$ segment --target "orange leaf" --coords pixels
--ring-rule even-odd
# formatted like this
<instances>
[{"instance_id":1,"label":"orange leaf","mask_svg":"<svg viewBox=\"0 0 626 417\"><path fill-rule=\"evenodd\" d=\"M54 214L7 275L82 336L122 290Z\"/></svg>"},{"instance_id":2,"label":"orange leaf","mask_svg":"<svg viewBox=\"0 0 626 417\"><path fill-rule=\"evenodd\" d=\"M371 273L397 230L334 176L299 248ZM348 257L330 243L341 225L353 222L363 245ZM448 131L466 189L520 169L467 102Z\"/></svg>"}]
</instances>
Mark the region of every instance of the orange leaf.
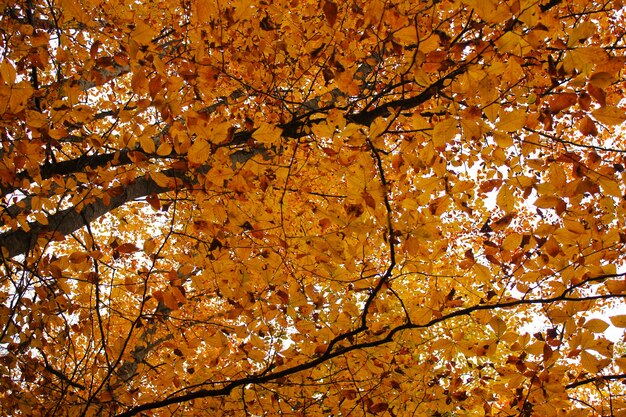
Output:
<instances>
[{"instance_id":1,"label":"orange leaf","mask_svg":"<svg viewBox=\"0 0 626 417\"><path fill-rule=\"evenodd\" d=\"M607 72L596 72L589 77L589 82L595 86L599 88L604 89L608 87L618 79L614 75Z\"/></svg>"},{"instance_id":2,"label":"orange leaf","mask_svg":"<svg viewBox=\"0 0 626 417\"><path fill-rule=\"evenodd\" d=\"M606 106L598 109L592 112L595 119L602 123L609 125L618 125L626 121L626 110L613 106Z\"/></svg>"},{"instance_id":3,"label":"orange leaf","mask_svg":"<svg viewBox=\"0 0 626 417\"><path fill-rule=\"evenodd\" d=\"M252 135L252 137L260 143L270 145L279 144L282 133L282 129L278 127L268 123L262 122Z\"/></svg>"},{"instance_id":4,"label":"orange leaf","mask_svg":"<svg viewBox=\"0 0 626 417\"><path fill-rule=\"evenodd\" d=\"M598 132L595 123L589 116L585 115L579 122L578 124L578 128L580 132L584 135L586 135L597 136Z\"/></svg>"},{"instance_id":5,"label":"orange leaf","mask_svg":"<svg viewBox=\"0 0 626 417\"><path fill-rule=\"evenodd\" d=\"M171 310L177 310L179 307L179 303L170 288L169 290L165 291L162 292L163 302L167 308L168 307Z\"/></svg>"},{"instance_id":6,"label":"orange leaf","mask_svg":"<svg viewBox=\"0 0 626 417\"><path fill-rule=\"evenodd\" d=\"M188 149L188 157L189 161L195 164L200 165L206 162L211 154L212 147L210 143L203 139L196 139L192 146Z\"/></svg>"},{"instance_id":7,"label":"orange leaf","mask_svg":"<svg viewBox=\"0 0 626 417\"><path fill-rule=\"evenodd\" d=\"M147 196L146 195L146 200L155 211L159 211L161 207L160 200L160 198L155 194L151 194Z\"/></svg>"},{"instance_id":8,"label":"orange leaf","mask_svg":"<svg viewBox=\"0 0 626 417\"><path fill-rule=\"evenodd\" d=\"M149 44L152 40L156 33L155 29L150 25L143 22L139 22L135 27L131 33L131 38L140 45L145 45Z\"/></svg>"},{"instance_id":9,"label":"orange leaf","mask_svg":"<svg viewBox=\"0 0 626 417\"><path fill-rule=\"evenodd\" d=\"M577 95L574 93L561 93L550 98L548 101L549 108L551 113L557 113L577 103Z\"/></svg>"},{"instance_id":10,"label":"orange leaf","mask_svg":"<svg viewBox=\"0 0 626 417\"><path fill-rule=\"evenodd\" d=\"M524 126L526 119L527 113L526 109L521 108L510 112L505 112L500 115L500 120L496 124L496 128L506 132L512 132L516 131L520 129Z\"/></svg>"},{"instance_id":11,"label":"orange leaf","mask_svg":"<svg viewBox=\"0 0 626 417\"><path fill-rule=\"evenodd\" d=\"M626 328L626 315L616 315L609 318L612 324L616 327L622 328Z\"/></svg>"}]
</instances>

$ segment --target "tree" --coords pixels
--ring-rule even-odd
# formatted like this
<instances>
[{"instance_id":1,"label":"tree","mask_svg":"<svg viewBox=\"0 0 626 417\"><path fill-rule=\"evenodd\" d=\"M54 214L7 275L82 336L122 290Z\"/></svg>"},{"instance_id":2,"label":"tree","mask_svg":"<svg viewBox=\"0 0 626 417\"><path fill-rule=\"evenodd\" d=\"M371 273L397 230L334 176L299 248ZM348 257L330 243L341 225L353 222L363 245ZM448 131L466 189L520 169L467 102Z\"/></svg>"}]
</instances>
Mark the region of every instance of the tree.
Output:
<instances>
[{"instance_id":1,"label":"tree","mask_svg":"<svg viewBox=\"0 0 626 417\"><path fill-rule=\"evenodd\" d=\"M624 327L626 190L624 122L625 13L621 2L541 0L307 1L237 1L125 2L113 0L18 0L1 5L0 162L2 277L0 292L0 405L4 415L102 416L107 415L345 415L626 416L626 349L623 338L608 337Z\"/></svg>"}]
</instances>

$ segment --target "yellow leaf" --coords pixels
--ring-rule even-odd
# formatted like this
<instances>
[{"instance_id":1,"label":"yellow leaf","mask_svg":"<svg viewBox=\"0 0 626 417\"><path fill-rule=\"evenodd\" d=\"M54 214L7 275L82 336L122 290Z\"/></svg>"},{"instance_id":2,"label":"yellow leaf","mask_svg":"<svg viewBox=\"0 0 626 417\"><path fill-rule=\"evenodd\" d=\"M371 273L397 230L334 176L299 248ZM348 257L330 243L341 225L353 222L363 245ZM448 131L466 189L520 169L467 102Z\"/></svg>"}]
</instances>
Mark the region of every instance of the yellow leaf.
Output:
<instances>
[{"instance_id":1,"label":"yellow leaf","mask_svg":"<svg viewBox=\"0 0 626 417\"><path fill-rule=\"evenodd\" d=\"M519 35L511 31L508 31L501 37L496 41L496 45L501 53L511 53L519 55L522 55L522 48L529 44Z\"/></svg>"},{"instance_id":2,"label":"yellow leaf","mask_svg":"<svg viewBox=\"0 0 626 417\"><path fill-rule=\"evenodd\" d=\"M458 129L457 124L458 126L457 120L453 118L448 118L439 123L434 127L433 132L433 143L436 148L444 147L448 142L456 136Z\"/></svg>"},{"instance_id":3,"label":"yellow leaf","mask_svg":"<svg viewBox=\"0 0 626 417\"><path fill-rule=\"evenodd\" d=\"M582 351L580 354L580 358L582 366L589 372L592 374L596 374L599 370L600 365L599 361L595 356L590 353L586 351Z\"/></svg>"},{"instance_id":4,"label":"yellow leaf","mask_svg":"<svg viewBox=\"0 0 626 417\"><path fill-rule=\"evenodd\" d=\"M619 184L615 181L609 178L601 177L598 181L600 186L605 194L615 197L621 198L623 194Z\"/></svg>"},{"instance_id":5,"label":"yellow leaf","mask_svg":"<svg viewBox=\"0 0 626 417\"><path fill-rule=\"evenodd\" d=\"M156 243L154 239L150 238L151 239L147 239L144 241L143 250L146 254L152 254L154 251L156 247Z\"/></svg>"},{"instance_id":6,"label":"yellow leaf","mask_svg":"<svg viewBox=\"0 0 626 417\"><path fill-rule=\"evenodd\" d=\"M140 22L135 25L135 27L131 33L131 38L140 45L147 45L151 42L154 37L156 33L155 29L151 26L143 22Z\"/></svg>"},{"instance_id":7,"label":"yellow leaf","mask_svg":"<svg viewBox=\"0 0 626 417\"><path fill-rule=\"evenodd\" d=\"M622 372L626 373L626 357L622 357L620 358L616 358L615 361L616 364Z\"/></svg>"},{"instance_id":8,"label":"yellow leaf","mask_svg":"<svg viewBox=\"0 0 626 417\"><path fill-rule=\"evenodd\" d=\"M417 34L414 26L409 26L401 29L393 33L393 37L399 44L404 46L413 44L417 43Z\"/></svg>"},{"instance_id":9,"label":"yellow leaf","mask_svg":"<svg viewBox=\"0 0 626 417\"><path fill-rule=\"evenodd\" d=\"M172 147L169 143L165 142L162 142L159 146L156 151L157 155L161 156L165 156L169 155L172 151Z\"/></svg>"},{"instance_id":10,"label":"yellow leaf","mask_svg":"<svg viewBox=\"0 0 626 417\"><path fill-rule=\"evenodd\" d=\"M522 235L521 235L517 233L512 233L506 237L503 241L502 244L502 248L506 250L513 250L519 248L521 244L522 240Z\"/></svg>"},{"instance_id":11,"label":"yellow leaf","mask_svg":"<svg viewBox=\"0 0 626 417\"><path fill-rule=\"evenodd\" d=\"M589 21L585 21L587 22L582 22L567 30L568 36L568 41L567 45L570 47L574 47L578 45L580 41L582 41L595 33L597 29L595 24Z\"/></svg>"},{"instance_id":12,"label":"yellow leaf","mask_svg":"<svg viewBox=\"0 0 626 417\"><path fill-rule=\"evenodd\" d=\"M550 208L556 210L558 214L562 213L566 210L567 206L564 200L558 197L552 196L541 196L535 201L534 206L541 208Z\"/></svg>"},{"instance_id":13,"label":"yellow leaf","mask_svg":"<svg viewBox=\"0 0 626 417\"><path fill-rule=\"evenodd\" d=\"M516 199L515 196L508 185L503 185L500 189L496 197L496 201L499 207L507 214L513 211L515 207L515 203Z\"/></svg>"},{"instance_id":14,"label":"yellow leaf","mask_svg":"<svg viewBox=\"0 0 626 417\"><path fill-rule=\"evenodd\" d=\"M200 23L207 23L211 21L214 17L214 16L218 15L219 11L216 6L216 2L209 0L194 0L193 4L193 8L194 16Z\"/></svg>"},{"instance_id":15,"label":"yellow leaf","mask_svg":"<svg viewBox=\"0 0 626 417\"><path fill-rule=\"evenodd\" d=\"M172 178L171 178L160 172L150 172L150 174L149 174L152 179L157 185L161 187L166 188L170 187L170 183L172 182Z\"/></svg>"},{"instance_id":16,"label":"yellow leaf","mask_svg":"<svg viewBox=\"0 0 626 417\"><path fill-rule=\"evenodd\" d=\"M73 19L79 22L87 22L89 19L84 10L79 0L60 0L58 4L59 7L62 12L62 17L64 21L69 21Z\"/></svg>"},{"instance_id":17,"label":"yellow leaf","mask_svg":"<svg viewBox=\"0 0 626 417\"><path fill-rule=\"evenodd\" d=\"M626 292L626 280L622 279L623 280L608 280L604 282L605 285L611 294L620 294Z\"/></svg>"},{"instance_id":18,"label":"yellow leaf","mask_svg":"<svg viewBox=\"0 0 626 417\"><path fill-rule=\"evenodd\" d=\"M369 131L370 136L371 138L375 138L379 136L384 133L387 129L389 125L389 121L384 118L380 117L381 118L376 118L370 126Z\"/></svg>"},{"instance_id":19,"label":"yellow leaf","mask_svg":"<svg viewBox=\"0 0 626 417\"><path fill-rule=\"evenodd\" d=\"M503 335L507 329L507 325L505 321L499 317L495 316L493 316L489 322L489 325L493 330L496 335L496 336L499 340Z\"/></svg>"},{"instance_id":20,"label":"yellow leaf","mask_svg":"<svg viewBox=\"0 0 626 417\"><path fill-rule=\"evenodd\" d=\"M480 282L488 282L491 280L492 274L490 270L485 266L481 264L477 263L472 268L479 283Z\"/></svg>"},{"instance_id":21,"label":"yellow leaf","mask_svg":"<svg viewBox=\"0 0 626 417\"><path fill-rule=\"evenodd\" d=\"M0 74L3 80L10 86L14 85L16 80L16 71L12 64L5 60L0 64Z\"/></svg>"},{"instance_id":22,"label":"yellow leaf","mask_svg":"<svg viewBox=\"0 0 626 417\"><path fill-rule=\"evenodd\" d=\"M626 119L626 111L620 108L613 106L605 106L593 111L592 114L595 119L602 123L609 125L617 125L623 123Z\"/></svg>"},{"instance_id":23,"label":"yellow leaf","mask_svg":"<svg viewBox=\"0 0 626 417\"><path fill-rule=\"evenodd\" d=\"M205 140L197 138L188 151L188 160L194 164L201 165L207 161L211 153L211 144Z\"/></svg>"},{"instance_id":24,"label":"yellow leaf","mask_svg":"<svg viewBox=\"0 0 626 417\"><path fill-rule=\"evenodd\" d=\"M264 144L271 145L279 144L281 139L282 131L279 127L264 122L263 121L251 136L260 143Z\"/></svg>"},{"instance_id":25,"label":"yellow leaf","mask_svg":"<svg viewBox=\"0 0 626 417\"><path fill-rule=\"evenodd\" d=\"M570 72L574 70L581 72L589 72L597 65L606 59L607 54L604 50L598 47L582 47L569 50L565 53L563 61L565 71Z\"/></svg>"}]
</instances>

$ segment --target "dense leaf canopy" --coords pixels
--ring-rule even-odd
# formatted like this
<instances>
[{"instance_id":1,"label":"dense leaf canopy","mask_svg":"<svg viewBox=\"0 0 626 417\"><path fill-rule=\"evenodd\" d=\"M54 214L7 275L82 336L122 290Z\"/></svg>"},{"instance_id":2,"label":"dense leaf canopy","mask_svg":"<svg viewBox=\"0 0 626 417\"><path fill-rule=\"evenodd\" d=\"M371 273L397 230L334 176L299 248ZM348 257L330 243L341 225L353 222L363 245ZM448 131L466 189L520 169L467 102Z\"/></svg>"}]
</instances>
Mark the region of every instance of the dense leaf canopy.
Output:
<instances>
[{"instance_id":1,"label":"dense leaf canopy","mask_svg":"<svg viewBox=\"0 0 626 417\"><path fill-rule=\"evenodd\" d=\"M0 18L0 411L13 416L371 415L404 416L626 416L626 301L626 141L624 137L626 13L620 0L347 0L232 0L128 1L124 0L3 0Z\"/></svg>"}]
</instances>

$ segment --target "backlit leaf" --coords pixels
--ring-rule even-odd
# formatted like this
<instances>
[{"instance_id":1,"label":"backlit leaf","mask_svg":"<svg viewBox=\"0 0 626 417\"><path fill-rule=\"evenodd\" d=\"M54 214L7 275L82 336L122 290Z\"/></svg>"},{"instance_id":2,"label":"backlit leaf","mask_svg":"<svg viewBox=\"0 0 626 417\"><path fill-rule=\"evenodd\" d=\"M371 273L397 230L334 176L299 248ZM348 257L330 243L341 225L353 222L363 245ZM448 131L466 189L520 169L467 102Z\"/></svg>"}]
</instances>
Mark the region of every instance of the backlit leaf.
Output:
<instances>
[{"instance_id":1,"label":"backlit leaf","mask_svg":"<svg viewBox=\"0 0 626 417\"><path fill-rule=\"evenodd\" d=\"M268 145L274 145L280 143L282 133L282 129L276 126L266 123L261 123L259 127L253 132L252 137L260 143Z\"/></svg>"},{"instance_id":2,"label":"backlit leaf","mask_svg":"<svg viewBox=\"0 0 626 417\"><path fill-rule=\"evenodd\" d=\"M150 43L155 35L155 29L151 26L143 22L140 22L135 25L135 27L131 33L131 38L136 42L141 45L146 45Z\"/></svg>"},{"instance_id":3,"label":"backlit leaf","mask_svg":"<svg viewBox=\"0 0 626 417\"><path fill-rule=\"evenodd\" d=\"M602 320L598 319L591 319L586 322L585 321L584 327L592 332L597 333L603 333L609 326L607 323Z\"/></svg>"},{"instance_id":4,"label":"backlit leaf","mask_svg":"<svg viewBox=\"0 0 626 417\"><path fill-rule=\"evenodd\" d=\"M610 320L612 324L616 327L622 328L626 328L626 315L615 315L610 317Z\"/></svg>"},{"instance_id":5,"label":"backlit leaf","mask_svg":"<svg viewBox=\"0 0 626 417\"><path fill-rule=\"evenodd\" d=\"M188 158L190 162L200 165L207 161L210 156L212 151L211 144L205 140L198 138L194 142L188 151Z\"/></svg>"},{"instance_id":6,"label":"backlit leaf","mask_svg":"<svg viewBox=\"0 0 626 417\"><path fill-rule=\"evenodd\" d=\"M505 112L501 114L499 120L496 124L496 128L506 132L511 132L516 131L520 129L524 126L526 119L527 112L523 109L520 109L509 112Z\"/></svg>"},{"instance_id":7,"label":"backlit leaf","mask_svg":"<svg viewBox=\"0 0 626 417\"><path fill-rule=\"evenodd\" d=\"M0 86L0 406L3 416L204 415L551 416L626 415L623 347L626 241L624 125L624 8L621 2L539 0L386 1L280 0L162 2L58 1L7 1L2 6Z\"/></svg>"},{"instance_id":8,"label":"backlit leaf","mask_svg":"<svg viewBox=\"0 0 626 417\"><path fill-rule=\"evenodd\" d=\"M156 150L156 146L153 139L151 137L145 136L141 136L139 140L142 148L146 153L151 154L155 152Z\"/></svg>"},{"instance_id":9,"label":"backlit leaf","mask_svg":"<svg viewBox=\"0 0 626 417\"><path fill-rule=\"evenodd\" d=\"M602 123L609 125L618 125L626 121L626 111L618 107L612 106L605 106L593 111L592 114L595 119Z\"/></svg>"}]
</instances>

